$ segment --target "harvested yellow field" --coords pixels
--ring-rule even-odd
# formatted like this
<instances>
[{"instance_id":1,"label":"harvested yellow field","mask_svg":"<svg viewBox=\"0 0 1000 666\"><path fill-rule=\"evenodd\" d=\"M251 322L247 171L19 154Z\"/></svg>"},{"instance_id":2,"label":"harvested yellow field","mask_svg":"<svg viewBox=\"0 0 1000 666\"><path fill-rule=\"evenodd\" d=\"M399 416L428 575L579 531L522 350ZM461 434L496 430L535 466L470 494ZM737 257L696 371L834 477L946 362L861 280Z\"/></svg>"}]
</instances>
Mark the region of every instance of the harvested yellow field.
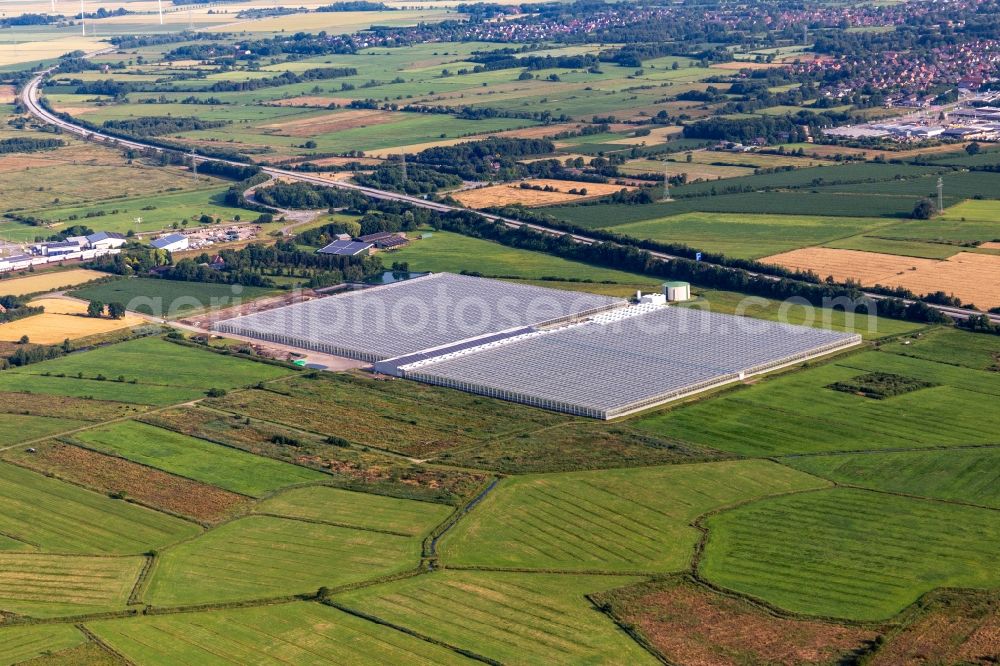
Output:
<instances>
[{"instance_id":1,"label":"harvested yellow field","mask_svg":"<svg viewBox=\"0 0 1000 666\"><path fill-rule=\"evenodd\" d=\"M684 129L679 126L665 126L653 128L648 135L643 136L627 137L607 141L603 143L623 145L647 145L665 142L680 135Z\"/></svg>"},{"instance_id":2,"label":"harvested yellow field","mask_svg":"<svg viewBox=\"0 0 1000 666\"><path fill-rule=\"evenodd\" d=\"M0 325L0 341L15 342L28 335L30 342L38 344L58 344L67 339L71 340L141 325L146 321L136 315L127 315L124 319L91 318L83 314L69 314L49 311L48 303L57 299L44 299L37 304L45 305L47 311L42 314ZM56 309L72 309L68 306L57 304ZM86 313L86 305L82 305L82 311ZM68 300L60 303L70 303Z\"/></svg>"},{"instance_id":3,"label":"harvested yellow field","mask_svg":"<svg viewBox=\"0 0 1000 666\"><path fill-rule=\"evenodd\" d=\"M45 314L70 314L75 315L87 313L88 304L82 300L66 298L50 297L34 299L30 302L30 305L45 308Z\"/></svg>"},{"instance_id":4,"label":"harvested yellow field","mask_svg":"<svg viewBox=\"0 0 1000 666\"><path fill-rule=\"evenodd\" d=\"M79 50L88 52L97 50L107 45L96 37L68 36L62 38L43 41L33 41L17 43L0 44L0 66L54 59L68 52Z\"/></svg>"},{"instance_id":5,"label":"harvested yellow field","mask_svg":"<svg viewBox=\"0 0 1000 666\"><path fill-rule=\"evenodd\" d=\"M0 280L0 294L17 296L54 291L66 287L76 286L100 278L107 277L107 274L96 271L81 269L73 269L18 278Z\"/></svg>"},{"instance_id":6,"label":"harvested yellow field","mask_svg":"<svg viewBox=\"0 0 1000 666\"><path fill-rule=\"evenodd\" d=\"M866 285L880 284L887 285L897 282L902 274L930 267L940 262L937 260L851 250L813 247L795 250L761 259L764 263L775 264L798 270L811 270L823 278L831 275L839 282L854 280Z\"/></svg>"},{"instance_id":7,"label":"harvested yellow field","mask_svg":"<svg viewBox=\"0 0 1000 666\"><path fill-rule=\"evenodd\" d=\"M7 85L0 85L0 104L12 104L15 100L15 91L13 86Z\"/></svg>"},{"instance_id":8,"label":"harvested yellow field","mask_svg":"<svg viewBox=\"0 0 1000 666\"><path fill-rule=\"evenodd\" d=\"M621 185L544 179L532 179L524 182L534 186L544 187L549 186L556 191L545 191L521 188L520 183L496 185L454 193L452 197L467 207L475 209L514 204L520 204L531 207L552 205L604 196L625 189L635 189ZM570 189L587 190L585 195L568 193Z\"/></svg>"},{"instance_id":9,"label":"harvested yellow field","mask_svg":"<svg viewBox=\"0 0 1000 666\"><path fill-rule=\"evenodd\" d=\"M806 248L767 257L761 261L801 270L812 270L823 278L831 274L837 281L855 280L866 286L878 285L907 288L917 294L925 294L942 291L981 308L1000 307L1000 255L961 252L945 260L936 260L850 250L823 248Z\"/></svg>"},{"instance_id":10,"label":"harvested yellow field","mask_svg":"<svg viewBox=\"0 0 1000 666\"><path fill-rule=\"evenodd\" d=\"M970 303L982 308L987 309L1000 306L1000 256L967 252L962 252L937 263L929 270L919 270L910 274L905 274L899 284L918 294L932 293L939 290L957 296L965 303Z\"/></svg>"}]
</instances>

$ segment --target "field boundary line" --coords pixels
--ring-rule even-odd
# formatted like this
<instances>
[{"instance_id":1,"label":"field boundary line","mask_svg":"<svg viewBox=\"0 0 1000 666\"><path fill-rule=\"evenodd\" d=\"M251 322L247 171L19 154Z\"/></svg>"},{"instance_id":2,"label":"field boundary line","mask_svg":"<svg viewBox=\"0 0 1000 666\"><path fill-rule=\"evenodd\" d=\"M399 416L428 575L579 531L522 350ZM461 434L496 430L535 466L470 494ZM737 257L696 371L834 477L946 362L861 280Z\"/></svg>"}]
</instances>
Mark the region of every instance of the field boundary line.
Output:
<instances>
[{"instance_id":1,"label":"field boundary line","mask_svg":"<svg viewBox=\"0 0 1000 666\"><path fill-rule=\"evenodd\" d=\"M16 541L23 544L37 549L41 552L42 548L40 544L39 544L28 541L22 537L19 537L3 531L0 531L0 536Z\"/></svg>"},{"instance_id":2,"label":"field boundary line","mask_svg":"<svg viewBox=\"0 0 1000 666\"><path fill-rule=\"evenodd\" d=\"M384 627L389 628L431 644L439 646L466 657L493 666L503 666L502 662L493 659L451 644L421 633L404 626L393 623L377 616L371 615L344 605L331 599L326 599L321 603L347 614Z\"/></svg>"},{"instance_id":3,"label":"field boundary line","mask_svg":"<svg viewBox=\"0 0 1000 666\"><path fill-rule=\"evenodd\" d=\"M156 565L158 558L158 552L152 551L146 555L143 566L139 573L128 598L127 605L142 605L141 597L144 593L152 571Z\"/></svg>"},{"instance_id":4,"label":"field boundary line","mask_svg":"<svg viewBox=\"0 0 1000 666\"><path fill-rule=\"evenodd\" d=\"M842 450L780 454L765 457L779 463L782 459L812 457L859 455L875 455L889 453L912 453L959 450L998 448L1000 443L991 443L987 444L967 444L949 445L943 444L915 447L899 447L876 449Z\"/></svg>"},{"instance_id":5,"label":"field boundary line","mask_svg":"<svg viewBox=\"0 0 1000 666\"><path fill-rule=\"evenodd\" d=\"M258 516L289 520L313 524L377 533L400 537L411 538L418 537L419 535L384 529L354 525L346 523L296 516L284 515L270 512L252 511L246 516Z\"/></svg>"},{"instance_id":6,"label":"field boundary line","mask_svg":"<svg viewBox=\"0 0 1000 666\"><path fill-rule=\"evenodd\" d=\"M619 617L610 603L599 603L593 594L585 594L584 597L592 605L595 610L609 618L614 624L646 651L655 659L666 666L680 666L675 664L668 659L632 624Z\"/></svg>"},{"instance_id":7,"label":"field boundary line","mask_svg":"<svg viewBox=\"0 0 1000 666\"><path fill-rule=\"evenodd\" d=\"M683 570L669 571L644 571L640 570L628 571L618 571L594 569L566 569L507 567L476 565L441 565L441 569L457 571L536 574L559 575L596 576L623 577L636 577L655 578L683 573Z\"/></svg>"},{"instance_id":8,"label":"field boundary line","mask_svg":"<svg viewBox=\"0 0 1000 666\"><path fill-rule=\"evenodd\" d=\"M869 492L920 501L926 501L938 503L954 505L991 511L1000 511L1000 508L969 503L956 500L952 500L905 493L897 491L882 490L853 484L841 483L835 482L837 488L843 488L865 492Z\"/></svg>"},{"instance_id":9,"label":"field boundary line","mask_svg":"<svg viewBox=\"0 0 1000 666\"><path fill-rule=\"evenodd\" d=\"M437 550L438 543L461 519L469 513L492 492L504 477L497 475L480 486L480 491L463 505L459 506L445 520L432 530L424 540L422 546L422 551L424 559L432 562L431 567L439 563L439 556Z\"/></svg>"},{"instance_id":10,"label":"field boundary line","mask_svg":"<svg viewBox=\"0 0 1000 666\"><path fill-rule=\"evenodd\" d=\"M78 623L73 625L86 637L104 651L122 660L123 663L129 666L136 666L135 662L132 661L123 654L116 650L95 634L87 627L82 623Z\"/></svg>"}]
</instances>

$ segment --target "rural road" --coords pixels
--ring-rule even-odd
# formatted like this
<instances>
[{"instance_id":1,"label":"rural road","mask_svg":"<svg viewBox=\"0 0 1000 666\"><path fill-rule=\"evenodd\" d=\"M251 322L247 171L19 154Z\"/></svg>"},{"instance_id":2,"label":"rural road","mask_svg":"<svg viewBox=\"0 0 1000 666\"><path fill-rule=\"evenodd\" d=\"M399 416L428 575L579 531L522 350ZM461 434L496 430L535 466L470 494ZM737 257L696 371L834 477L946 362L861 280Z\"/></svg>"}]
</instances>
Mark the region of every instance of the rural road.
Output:
<instances>
[{"instance_id":1,"label":"rural road","mask_svg":"<svg viewBox=\"0 0 1000 666\"><path fill-rule=\"evenodd\" d=\"M328 187L353 190L376 200L398 201L422 208L443 212L461 211L474 213L487 220L502 223L512 228L527 228L550 235L567 236L575 242L589 245L602 242L586 235L572 234L541 225L523 222L479 211L457 207L403 194L376 189L347 182L336 181L309 174L269 167L262 167L263 171L271 176ZM39 73L22 88L20 97L23 107L33 116L68 133L112 145L161 152L168 152L162 148L137 141L118 138L98 132L65 120L50 112L39 103L39 96L42 82L56 67L52 67ZM974 310L931 304L927 305L953 318L963 319L984 313ZM195 155L192 159L198 162L214 162L245 166L245 164L228 160ZM682 258L677 256L655 251L649 251L653 257L666 261ZM866 296L875 301L883 300L888 297L863 291ZM781 280L776 276L745 271L748 275L760 275L766 279ZM87 55L88 57L112 53L115 49L105 49ZM1000 324L1000 314L986 314L993 323ZM727 267L722 267L728 270L743 270Z\"/></svg>"}]
</instances>

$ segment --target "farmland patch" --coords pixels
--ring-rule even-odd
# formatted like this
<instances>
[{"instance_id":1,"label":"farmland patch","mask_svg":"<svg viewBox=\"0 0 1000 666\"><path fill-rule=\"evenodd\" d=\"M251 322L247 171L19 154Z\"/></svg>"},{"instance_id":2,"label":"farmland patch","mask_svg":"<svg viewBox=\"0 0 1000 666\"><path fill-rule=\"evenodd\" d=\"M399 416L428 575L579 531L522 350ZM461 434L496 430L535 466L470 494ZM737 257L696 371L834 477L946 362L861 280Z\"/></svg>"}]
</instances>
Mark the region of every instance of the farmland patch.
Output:
<instances>
[{"instance_id":1,"label":"farmland patch","mask_svg":"<svg viewBox=\"0 0 1000 666\"><path fill-rule=\"evenodd\" d=\"M837 281L857 280L864 285L900 286L920 295L940 291L957 296L965 303L972 303L983 308L1000 307L1000 256L963 252L954 255L943 261L902 257L894 255L825 248L807 248L765 258L761 261L799 270L812 270L820 276L832 275Z\"/></svg>"},{"instance_id":2,"label":"farmland patch","mask_svg":"<svg viewBox=\"0 0 1000 666\"><path fill-rule=\"evenodd\" d=\"M876 637L875 631L819 621L779 617L742 598L723 595L702 586L675 579L621 588L595 595L598 604L609 604L616 616L633 626L672 663L738 666L745 664L770 664L786 666L839 663L854 653L864 651Z\"/></svg>"},{"instance_id":3,"label":"farmland patch","mask_svg":"<svg viewBox=\"0 0 1000 666\"><path fill-rule=\"evenodd\" d=\"M31 294L49 292L64 288L75 286L107 276L107 274L82 268L62 271L53 271L25 277L17 277L0 279L0 294L19 296Z\"/></svg>"},{"instance_id":4,"label":"farmland patch","mask_svg":"<svg viewBox=\"0 0 1000 666\"><path fill-rule=\"evenodd\" d=\"M61 553L114 554L143 552L198 533L196 525L157 512L120 501L7 464L0 464L0 533L45 551Z\"/></svg>"},{"instance_id":5,"label":"farmland patch","mask_svg":"<svg viewBox=\"0 0 1000 666\"><path fill-rule=\"evenodd\" d=\"M689 523L701 513L747 499L796 490L822 487L827 484L813 477L788 471L763 460L514 477L506 479L442 539L440 552L445 565L626 572L679 571L689 562L699 534Z\"/></svg>"},{"instance_id":6,"label":"farmland patch","mask_svg":"<svg viewBox=\"0 0 1000 666\"><path fill-rule=\"evenodd\" d=\"M34 454L15 448L3 453L4 458L19 465L109 494L170 513L189 517L205 523L215 523L250 509L251 502L248 498L216 487L171 474L115 456L110 456L63 443L50 441L36 445Z\"/></svg>"},{"instance_id":7,"label":"farmland patch","mask_svg":"<svg viewBox=\"0 0 1000 666\"><path fill-rule=\"evenodd\" d=\"M174 474L217 486L229 491L257 497L284 486L323 479L324 475L319 472L239 451L140 422L122 422L79 433L75 438L88 447L104 453L115 455Z\"/></svg>"},{"instance_id":8,"label":"farmland patch","mask_svg":"<svg viewBox=\"0 0 1000 666\"><path fill-rule=\"evenodd\" d=\"M657 662L609 619L594 608L585 596L635 581L626 577L569 575L455 572L448 570L337 595L334 599L341 604L504 663L576 664L588 661L596 663L650 664Z\"/></svg>"},{"instance_id":9,"label":"farmland patch","mask_svg":"<svg viewBox=\"0 0 1000 666\"><path fill-rule=\"evenodd\" d=\"M414 464L402 458L350 445L343 437L329 439L269 423L259 419L195 408L179 408L144 416L142 420L147 423L257 454L326 472L325 483L353 490L372 492L396 497L453 503L468 496L483 484L486 477L481 473Z\"/></svg>"},{"instance_id":10,"label":"farmland patch","mask_svg":"<svg viewBox=\"0 0 1000 666\"><path fill-rule=\"evenodd\" d=\"M478 209L493 206L503 206L517 204L531 207L551 205L594 198L633 188L613 184L541 179L531 179L519 183L495 185L453 193L452 197L467 207Z\"/></svg>"},{"instance_id":11,"label":"farmland patch","mask_svg":"<svg viewBox=\"0 0 1000 666\"><path fill-rule=\"evenodd\" d=\"M937 587L986 587L1000 585L1000 575L995 566L995 555L1000 545L1000 516L996 511L843 488L761 500L708 518L709 537L699 571L716 584L760 598L794 612L862 620L879 620L896 614L925 593Z\"/></svg>"},{"instance_id":12,"label":"farmland patch","mask_svg":"<svg viewBox=\"0 0 1000 666\"><path fill-rule=\"evenodd\" d=\"M77 628L66 624L0 627L0 664L14 664L38 657L48 652L71 648L84 643L86 639Z\"/></svg>"},{"instance_id":13,"label":"farmland patch","mask_svg":"<svg viewBox=\"0 0 1000 666\"><path fill-rule=\"evenodd\" d=\"M292 489L268 499L258 505L257 512L338 524L348 527L392 532L412 536L419 536L429 531L444 520L453 511L450 507L440 504L393 498L320 486Z\"/></svg>"},{"instance_id":14,"label":"farmland patch","mask_svg":"<svg viewBox=\"0 0 1000 666\"><path fill-rule=\"evenodd\" d=\"M336 586L404 571L419 564L420 540L400 536L271 517L253 516L228 523L195 539L176 546L163 553L156 566L146 595L146 601L157 606L219 602L284 596L314 592L321 586Z\"/></svg>"},{"instance_id":15,"label":"farmland patch","mask_svg":"<svg viewBox=\"0 0 1000 666\"><path fill-rule=\"evenodd\" d=\"M427 456L447 449L501 435L563 422L565 417L544 411L413 382L380 381L356 373L297 378L266 391L254 390L207 401L209 405L344 439L349 443L391 449L412 455Z\"/></svg>"},{"instance_id":16,"label":"farmland patch","mask_svg":"<svg viewBox=\"0 0 1000 666\"><path fill-rule=\"evenodd\" d=\"M829 364L774 378L713 398L641 418L636 425L686 441L743 455L762 456L801 453L967 445L995 443L993 428L1000 428L1000 415L992 407L1000 393L1000 375L879 352L869 352L850 356ZM838 381L846 381L869 372L886 372L940 385L881 401L821 388ZM951 415L947 429L937 422L911 416L939 409Z\"/></svg>"},{"instance_id":17,"label":"farmland patch","mask_svg":"<svg viewBox=\"0 0 1000 666\"><path fill-rule=\"evenodd\" d=\"M972 504L1000 509L1000 448L994 447L965 449L894 452L872 452L861 454L845 454L790 457L781 460L793 467L842 484Z\"/></svg>"},{"instance_id":18,"label":"farmland patch","mask_svg":"<svg viewBox=\"0 0 1000 666\"><path fill-rule=\"evenodd\" d=\"M293 603L205 613L186 613L129 619L92 622L87 624L101 639L136 663L169 666L173 664L219 664L221 654L238 663L262 662L315 663L322 661L341 663L379 662L387 663L465 664L468 660L449 650L398 631L319 604L311 603Z\"/></svg>"},{"instance_id":19,"label":"farmland patch","mask_svg":"<svg viewBox=\"0 0 1000 666\"><path fill-rule=\"evenodd\" d=\"M566 424L491 440L485 444L440 455L439 460L443 463L507 473L528 473L655 465L686 462L722 456L719 452L706 448L688 445L639 431L624 425L611 425L603 423L573 422Z\"/></svg>"},{"instance_id":20,"label":"farmland patch","mask_svg":"<svg viewBox=\"0 0 1000 666\"><path fill-rule=\"evenodd\" d=\"M0 609L34 617L48 617L109 611L123 608L144 564L144 557L96 557L9 553L0 554Z\"/></svg>"}]
</instances>

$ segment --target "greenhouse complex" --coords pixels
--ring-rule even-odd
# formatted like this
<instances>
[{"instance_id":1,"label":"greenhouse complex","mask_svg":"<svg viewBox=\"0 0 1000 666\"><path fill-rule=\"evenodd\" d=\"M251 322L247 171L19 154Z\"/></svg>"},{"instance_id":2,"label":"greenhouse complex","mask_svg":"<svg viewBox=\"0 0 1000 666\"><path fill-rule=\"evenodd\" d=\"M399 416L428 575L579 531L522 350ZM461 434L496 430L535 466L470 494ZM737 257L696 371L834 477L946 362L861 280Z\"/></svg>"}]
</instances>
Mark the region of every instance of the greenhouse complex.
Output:
<instances>
[{"instance_id":1,"label":"greenhouse complex","mask_svg":"<svg viewBox=\"0 0 1000 666\"><path fill-rule=\"evenodd\" d=\"M861 343L861 336L666 305L661 298L630 306L623 300L448 274L441 274L307 302L222 322L219 330L372 362L376 372L587 417L612 419ZM358 335L355 325L372 334Z\"/></svg>"}]
</instances>

